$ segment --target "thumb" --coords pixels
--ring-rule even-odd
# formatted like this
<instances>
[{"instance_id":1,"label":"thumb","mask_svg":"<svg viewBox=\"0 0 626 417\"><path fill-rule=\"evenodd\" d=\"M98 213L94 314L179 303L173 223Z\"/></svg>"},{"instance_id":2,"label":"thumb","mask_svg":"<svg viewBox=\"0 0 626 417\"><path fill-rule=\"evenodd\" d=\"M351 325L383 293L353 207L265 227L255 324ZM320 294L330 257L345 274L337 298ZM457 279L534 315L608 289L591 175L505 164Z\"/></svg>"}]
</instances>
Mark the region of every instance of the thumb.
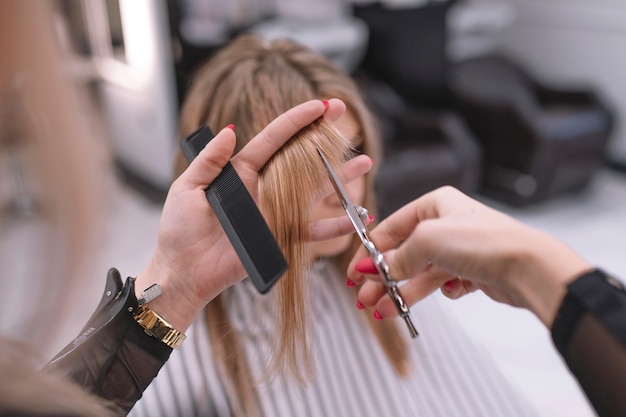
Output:
<instances>
[{"instance_id":1,"label":"thumb","mask_svg":"<svg viewBox=\"0 0 626 417\"><path fill-rule=\"evenodd\" d=\"M384 251L383 256L389 267L393 280L400 281L415 277L420 272L427 268L431 264L431 259L429 255L430 249L421 239L418 235L418 230L420 225L409 234L407 238L395 248ZM367 254L364 248L360 248L350 263L348 269L348 278L356 283L361 283L364 279L363 274L368 275L378 275L378 271L374 262ZM393 235L394 239L398 236Z\"/></svg>"},{"instance_id":2,"label":"thumb","mask_svg":"<svg viewBox=\"0 0 626 417\"><path fill-rule=\"evenodd\" d=\"M221 130L205 147L191 163L187 169L180 175L177 181L187 188L207 188L221 172L232 156L236 142L236 137L233 129L230 126Z\"/></svg>"},{"instance_id":3,"label":"thumb","mask_svg":"<svg viewBox=\"0 0 626 417\"><path fill-rule=\"evenodd\" d=\"M431 247L425 243L421 236L421 230L428 221L425 221L416 228L397 248L384 252L384 257L389 265L391 272L395 280L402 280L414 277L431 265Z\"/></svg>"}]
</instances>

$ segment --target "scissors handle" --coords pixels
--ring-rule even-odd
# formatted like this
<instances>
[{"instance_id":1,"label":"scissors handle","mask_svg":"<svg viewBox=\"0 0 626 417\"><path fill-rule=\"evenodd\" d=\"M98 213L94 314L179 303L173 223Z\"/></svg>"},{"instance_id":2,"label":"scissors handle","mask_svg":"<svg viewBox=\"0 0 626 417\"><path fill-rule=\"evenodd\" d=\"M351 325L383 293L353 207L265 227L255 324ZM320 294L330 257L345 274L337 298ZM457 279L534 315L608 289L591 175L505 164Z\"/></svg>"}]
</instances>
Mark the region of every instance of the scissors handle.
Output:
<instances>
[{"instance_id":1,"label":"scissors handle","mask_svg":"<svg viewBox=\"0 0 626 417\"><path fill-rule=\"evenodd\" d=\"M411 319L409 307L402 296L396 281L391 277L390 268L383 256L382 252L376 249L370 240L371 245L366 247L370 251L370 255L373 259L379 273L383 278L383 282L389 295L394 303L400 315L404 320L408 328L411 337L414 338L418 336L418 333Z\"/></svg>"},{"instance_id":2,"label":"scissors handle","mask_svg":"<svg viewBox=\"0 0 626 417\"><path fill-rule=\"evenodd\" d=\"M405 322L409 331L411 337L413 338L417 337L419 333L417 331L411 319L410 315L410 311L408 306L404 300L400 293L399 287L395 283L387 286L387 291L391 298L394 302L398 311Z\"/></svg>"}]
</instances>

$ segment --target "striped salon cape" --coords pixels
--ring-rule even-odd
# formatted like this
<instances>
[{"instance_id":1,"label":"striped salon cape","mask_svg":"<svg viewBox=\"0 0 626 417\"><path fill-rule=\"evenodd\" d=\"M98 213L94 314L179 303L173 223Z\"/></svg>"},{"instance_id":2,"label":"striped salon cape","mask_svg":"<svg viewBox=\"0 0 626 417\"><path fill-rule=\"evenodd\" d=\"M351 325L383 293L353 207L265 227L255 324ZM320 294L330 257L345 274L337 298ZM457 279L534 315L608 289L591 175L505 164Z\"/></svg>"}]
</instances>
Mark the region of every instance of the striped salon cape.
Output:
<instances>
[{"instance_id":1,"label":"striped salon cape","mask_svg":"<svg viewBox=\"0 0 626 417\"><path fill-rule=\"evenodd\" d=\"M279 377L259 384L258 391L266 417L343 416L376 417L384 416L455 417L534 417L538 416L531 404L509 385L483 350L473 344L463 331L439 305L436 297L429 297L412 307L412 317L420 335L417 339L409 340L412 369L411 375L406 380L397 376L364 319L371 311L356 310L354 295L345 287L345 278L329 264L320 260L311 271L310 282L313 318L315 322L311 344L315 359L315 378L305 387ZM204 319L200 318L187 332L187 339L179 350L175 351L130 414L134 417L211 416L230 416L230 409L212 360L211 349ZM226 302L233 325L241 331L246 355L254 375L262 375L275 318L268 306L272 297L258 295L249 280L245 280L226 291Z\"/></svg>"}]
</instances>

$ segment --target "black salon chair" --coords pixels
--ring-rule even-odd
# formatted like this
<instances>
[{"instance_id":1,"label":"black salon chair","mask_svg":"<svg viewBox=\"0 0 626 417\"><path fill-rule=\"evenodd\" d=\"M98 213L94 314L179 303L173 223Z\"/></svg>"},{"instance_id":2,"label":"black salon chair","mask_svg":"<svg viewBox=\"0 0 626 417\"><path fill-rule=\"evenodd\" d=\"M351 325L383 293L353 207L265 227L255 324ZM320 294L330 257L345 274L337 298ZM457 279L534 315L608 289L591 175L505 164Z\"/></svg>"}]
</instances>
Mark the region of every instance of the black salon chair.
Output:
<instances>
[{"instance_id":1,"label":"black salon chair","mask_svg":"<svg viewBox=\"0 0 626 417\"><path fill-rule=\"evenodd\" d=\"M445 185L451 185L469 193L475 192L479 187L481 152L474 139L459 116L450 112L423 113L419 111L414 111L403 114L404 121L397 122L398 132L396 138L384 142L384 158L379 170L375 183L381 219L416 198L428 192Z\"/></svg>"},{"instance_id":2,"label":"black salon chair","mask_svg":"<svg viewBox=\"0 0 626 417\"><path fill-rule=\"evenodd\" d=\"M384 156L375 182L378 204L379 217L383 218L412 200L430 191L445 185L452 185L468 193L474 193L479 189L481 162L480 146L460 117L452 112L424 108L411 105L398 95L393 88L381 81L370 78L361 73L355 76L361 90L378 123L382 135Z\"/></svg>"},{"instance_id":3,"label":"black salon chair","mask_svg":"<svg viewBox=\"0 0 626 417\"><path fill-rule=\"evenodd\" d=\"M510 60L499 56L485 56L454 65L450 72L450 85L457 109L481 144L483 151L483 176L481 189L482 193L510 204L519 206L543 201L552 196L585 188L593 174L604 161L606 145L614 121L611 113L591 89L555 89L540 83Z\"/></svg>"},{"instance_id":4,"label":"black salon chair","mask_svg":"<svg viewBox=\"0 0 626 417\"><path fill-rule=\"evenodd\" d=\"M449 60L446 53L447 37L447 13L457 1L449 0L402 8L386 7L380 3L355 6L354 14L368 24L369 32L367 52L355 77L373 113L377 116L383 137L384 157L375 183L379 205L379 214L384 217L421 195L444 185L451 185L471 194L478 190L481 174L481 153L479 145L463 121L452 109L448 78Z\"/></svg>"}]
</instances>

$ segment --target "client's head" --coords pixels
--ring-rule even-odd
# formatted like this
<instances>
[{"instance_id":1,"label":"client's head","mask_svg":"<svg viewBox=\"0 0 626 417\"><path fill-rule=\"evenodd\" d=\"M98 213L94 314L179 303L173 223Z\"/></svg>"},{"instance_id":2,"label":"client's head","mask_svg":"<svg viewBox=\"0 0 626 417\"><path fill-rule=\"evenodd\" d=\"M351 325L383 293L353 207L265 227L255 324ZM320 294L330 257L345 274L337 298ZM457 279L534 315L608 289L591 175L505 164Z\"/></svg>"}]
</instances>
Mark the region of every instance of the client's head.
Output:
<instances>
[{"instance_id":1,"label":"client's head","mask_svg":"<svg viewBox=\"0 0 626 417\"><path fill-rule=\"evenodd\" d=\"M334 124L339 133L340 138L324 123L301 132L299 138L308 137L304 140L295 138L268 163L262 178L260 199L264 214L275 232L282 226L289 226L285 232L302 244L303 236L294 236L295 232L307 232L296 225L304 219L298 217L310 210L305 199L308 190L303 181L315 186L323 173L313 145L320 146L330 158L342 158L346 144L338 146L337 141L341 139L350 141L354 150L377 158L378 138L371 119L353 79L321 55L289 40L268 41L252 35L244 35L233 41L209 61L197 74L186 98L181 118L182 135L186 135L204 123L215 131L230 123L235 124L237 135L237 151L277 116L295 105L311 99L340 98L346 105L347 113ZM331 241L309 244L308 258L342 255L355 236L348 236ZM362 204L372 211L373 207L370 175L346 186L355 204ZM308 218L334 217L342 215L343 211L336 196L332 195L316 205L310 213L306 213ZM187 163L180 155L176 172L181 173ZM274 202L278 206L273 208L279 213L268 211ZM320 125L327 134L321 135ZM291 248L283 247L286 252L291 252ZM279 219L281 224L271 223Z\"/></svg>"},{"instance_id":2,"label":"client's head","mask_svg":"<svg viewBox=\"0 0 626 417\"><path fill-rule=\"evenodd\" d=\"M202 124L206 124L215 131L230 123L235 124L237 135L236 153L273 119L293 106L312 99L340 98L346 105L347 113L334 124L344 140L351 141L354 149L377 159L379 148L379 141L371 118L352 78L319 54L289 40L268 41L252 35L243 35L233 41L209 61L197 74L186 99L181 117L182 135L190 133ZM322 173L317 169L308 172L306 164L313 162L320 168L318 157L313 154L315 141L328 149L327 156L331 158L341 157L342 148L333 143L338 139L313 133L315 139L311 140L312 129L307 129L309 133L308 143L295 139L285 146L267 166L271 168L277 159L283 161L283 166L277 168L275 179L284 185L288 180L295 181L314 180ZM308 255L314 257L339 255L346 251L353 237L345 237L332 241L312 244ZM354 193L355 203L364 205L371 211L375 207L371 191L371 175L348 185L348 192ZM276 201L280 202L279 211L293 211L306 204L301 183L293 195L281 194ZM332 196L316 206L310 214L314 218L337 216L343 214L337 198ZM179 156L176 172L180 173L186 165L184 158ZM263 190L260 197L264 205L268 199ZM263 183L270 178L269 172L264 172ZM299 154L294 151L297 146L304 147ZM263 213L271 223L268 211Z\"/></svg>"},{"instance_id":3,"label":"client's head","mask_svg":"<svg viewBox=\"0 0 626 417\"><path fill-rule=\"evenodd\" d=\"M329 180L315 148L320 148L335 167L355 153L363 152L375 158L378 151L378 141L372 120L353 80L323 56L289 40L268 41L252 35L242 35L220 51L197 73L186 97L181 116L181 136L185 136L203 124L216 131L233 122L237 136L236 152L275 118L297 104L313 99L340 98L346 105L347 111L343 117L334 123L321 119L298 133L267 163L260 175L259 194L259 205L290 265L288 271L271 294L278 297L278 307L282 318L273 359L280 358L281 365L292 371L308 369L306 312L308 303L306 273L311 260L321 256L335 257L346 253L354 235L322 243L306 244L309 219L339 216L344 213L335 194L312 206L313 195L321 183ZM372 209L371 177L367 176L346 186L355 202ZM188 165L180 154L176 170L179 174Z\"/></svg>"}]
</instances>

